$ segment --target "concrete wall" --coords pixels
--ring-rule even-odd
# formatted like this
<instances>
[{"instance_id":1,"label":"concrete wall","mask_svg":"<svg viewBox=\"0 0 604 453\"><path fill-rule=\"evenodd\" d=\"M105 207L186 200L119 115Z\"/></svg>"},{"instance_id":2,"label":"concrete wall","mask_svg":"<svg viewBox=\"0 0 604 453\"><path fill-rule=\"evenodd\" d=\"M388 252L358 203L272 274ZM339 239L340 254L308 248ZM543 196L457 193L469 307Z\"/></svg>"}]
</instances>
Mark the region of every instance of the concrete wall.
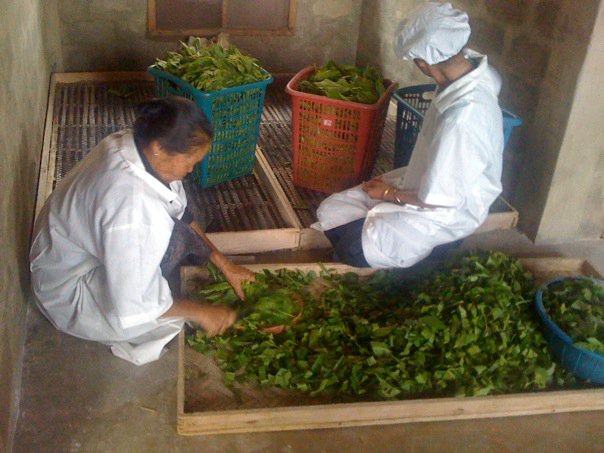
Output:
<instances>
[{"instance_id":1,"label":"concrete wall","mask_svg":"<svg viewBox=\"0 0 604 453\"><path fill-rule=\"evenodd\" d=\"M568 15L568 25L577 23L577 15L584 16L587 23L595 16L596 21L587 51L585 62L576 80L553 80L547 86L547 98L540 103L538 114L555 129L551 121L557 117L560 107L551 103L549 99L557 97L561 99L568 92L574 93L566 128L562 137L555 135L556 142L549 146L558 146L557 140L561 140L561 147L556 162L545 162L535 170L551 175L551 187L547 194L536 238L540 242L558 241L562 238L597 238L601 235L604 222L604 87L602 81L602 70L604 66L604 2L597 9L596 2L592 2L591 8L574 4L563 12ZM582 49L589 36L589 28L585 27L583 36L575 41L567 42L558 49L561 58L572 58L576 47ZM543 133L535 135L536 140L543 138ZM564 105L563 114L568 109L568 105Z\"/></svg>"},{"instance_id":2,"label":"concrete wall","mask_svg":"<svg viewBox=\"0 0 604 453\"><path fill-rule=\"evenodd\" d=\"M0 54L3 58L3 71L0 91L0 180L2 195L0 199L0 251L2 258L0 262L0 451L10 451L10 442L16 421L21 358L23 346L27 294L29 286L28 252L43 131L43 125L51 70L60 69L59 22L57 12L57 2L53 0L0 0Z\"/></svg>"},{"instance_id":3,"label":"concrete wall","mask_svg":"<svg viewBox=\"0 0 604 453\"><path fill-rule=\"evenodd\" d=\"M599 0L452 0L454 5L468 12L471 18L472 34L468 46L488 55L491 63L502 74L503 86L500 98L501 105L519 115L524 121L523 126L515 131L505 153L503 182L505 195L519 209L521 226L531 237L537 238L550 188L553 174L571 110L577 78L582 67L590 40ZM364 0L361 29L359 36L357 63L379 65L387 77L397 80L402 87L429 81L411 63L398 60L393 51L392 40L399 23L413 7L422 4L425 0ZM576 215L567 219L576 226L557 227L553 219L543 237L566 239L599 237L602 229L601 219L598 234L594 236L592 221L587 218L595 199L601 202L596 191L574 199ZM570 192L563 176L555 180L552 189L562 194ZM589 145L582 150L591 156L590 163L595 160L599 150ZM597 187L597 183L590 176L584 184ZM566 164L566 168L573 168L572 159ZM581 155L577 148L570 155ZM550 205L558 210L560 203ZM583 203L592 199L587 208ZM602 124L604 118L596 116Z\"/></svg>"},{"instance_id":4,"label":"concrete wall","mask_svg":"<svg viewBox=\"0 0 604 453\"><path fill-rule=\"evenodd\" d=\"M164 56L166 51L178 48L178 40L163 41L147 38L147 0L60 0L60 14L63 33L62 38L66 71L131 70L143 70L158 57ZM294 72L311 63L324 62L330 58L346 63L353 63L355 58L362 0L299 0L294 36L233 36L232 41L259 59L268 70L274 72Z\"/></svg>"},{"instance_id":5,"label":"concrete wall","mask_svg":"<svg viewBox=\"0 0 604 453\"><path fill-rule=\"evenodd\" d=\"M364 0L362 7L362 18L359 35L357 54L357 64L362 65L371 64L380 68L385 77L398 81L401 87L425 83L433 83L432 79L425 76L416 68L414 64L397 58L393 49L393 39L399 24L412 9L423 3L423 0Z\"/></svg>"}]
</instances>

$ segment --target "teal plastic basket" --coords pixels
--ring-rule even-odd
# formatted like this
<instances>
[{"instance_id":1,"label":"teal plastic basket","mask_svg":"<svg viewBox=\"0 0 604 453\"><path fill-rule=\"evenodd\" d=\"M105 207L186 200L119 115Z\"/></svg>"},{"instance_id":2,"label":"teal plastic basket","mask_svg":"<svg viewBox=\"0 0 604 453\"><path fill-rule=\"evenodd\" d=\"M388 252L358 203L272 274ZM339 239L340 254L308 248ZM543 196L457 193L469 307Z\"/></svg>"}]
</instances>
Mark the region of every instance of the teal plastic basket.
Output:
<instances>
[{"instance_id":1,"label":"teal plastic basket","mask_svg":"<svg viewBox=\"0 0 604 453\"><path fill-rule=\"evenodd\" d=\"M571 337L564 331L551 319L543 302L543 293L547 287L555 283L563 281L567 279L583 279L591 280L601 285L604 285L604 280L582 277L559 277L543 284L538 290L535 296L535 307L542 323L545 336L548 342L549 349L554 357L561 365L564 368L571 372L579 378L588 380L596 384L604 385L604 355L597 353L575 345Z\"/></svg>"},{"instance_id":2,"label":"teal plastic basket","mask_svg":"<svg viewBox=\"0 0 604 453\"><path fill-rule=\"evenodd\" d=\"M394 164L394 168L397 168L408 165L418 135L422 125L425 113L428 109L432 101L437 86L433 84L427 84L402 88L394 93L393 97L397 102L397 112L395 141ZM507 144L514 128L522 124L522 120L512 113L502 108L503 118L504 148Z\"/></svg>"},{"instance_id":3,"label":"teal plastic basket","mask_svg":"<svg viewBox=\"0 0 604 453\"><path fill-rule=\"evenodd\" d=\"M196 89L178 77L150 66L146 71L154 77L158 97L179 96L193 100L204 112L214 127L214 136L210 152L195 168L192 175L196 183L205 188L249 174L254 167L255 153L266 89L273 80L272 76L266 71L267 79L259 82L212 92L203 92Z\"/></svg>"}]
</instances>

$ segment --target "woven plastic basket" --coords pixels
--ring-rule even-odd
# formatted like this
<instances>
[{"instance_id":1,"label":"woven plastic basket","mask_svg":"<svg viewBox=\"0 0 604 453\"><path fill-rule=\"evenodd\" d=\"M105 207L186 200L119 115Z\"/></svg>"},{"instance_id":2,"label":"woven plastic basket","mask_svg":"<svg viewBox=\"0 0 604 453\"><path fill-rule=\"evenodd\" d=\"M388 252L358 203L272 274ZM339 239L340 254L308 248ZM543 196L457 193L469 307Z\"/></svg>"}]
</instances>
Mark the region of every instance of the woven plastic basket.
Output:
<instances>
[{"instance_id":1,"label":"woven plastic basket","mask_svg":"<svg viewBox=\"0 0 604 453\"><path fill-rule=\"evenodd\" d=\"M373 168L380 145L388 106L388 102L397 85L386 79L386 90L377 103L371 105L331 99L326 97L298 91L298 82L308 79L315 69L311 66L302 70L291 79L286 88L286 92L292 96L293 136L294 158L293 167L294 173L293 182L297 186L322 192L331 193L346 189L358 184L369 177Z\"/></svg>"},{"instance_id":2,"label":"woven plastic basket","mask_svg":"<svg viewBox=\"0 0 604 453\"><path fill-rule=\"evenodd\" d=\"M604 384L604 355L596 353L575 345L570 336L559 327L549 316L543 302L543 292L550 285L568 279L568 277L561 277L549 281L542 285L538 290L535 297L535 306L543 325L544 331L551 353L561 366L571 372L579 378L589 380L594 383L600 384ZM604 284L603 280L590 279L596 281L600 284ZM584 277L572 277L572 279L589 279Z\"/></svg>"},{"instance_id":3,"label":"woven plastic basket","mask_svg":"<svg viewBox=\"0 0 604 453\"><path fill-rule=\"evenodd\" d=\"M214 127L214 136L211 149L206 158L195 167L192 175L197 184L204 188L248 174L253 170L255 159L255 152L266 88L274 80L266 71L267 79L256 83L221 90L214 92L203 92L196 89L186 82L166 72L158 70L152 66L147 71L154 77L158 96L162 97L175 95L191 99L202 109Z\"/></svg>"},{"instance_id":4,"label":"woven plastic basket","mask_svg":"<svg viewBox=\"0 0 604 453\"><path fill-rule=\"evenodd\" d=\"M432 84L427 84L402 88L396 91L393 96L397 103L397 114L395 143L394 164L394 168L397 168L408 165L412 154L415 143L423 122L424 116L430 105L435 95L436 85ZM512 113L502 108L503 117L504 149L507 144L514 128L522 124L522 120Z\"/></svg>"}]
</instances>

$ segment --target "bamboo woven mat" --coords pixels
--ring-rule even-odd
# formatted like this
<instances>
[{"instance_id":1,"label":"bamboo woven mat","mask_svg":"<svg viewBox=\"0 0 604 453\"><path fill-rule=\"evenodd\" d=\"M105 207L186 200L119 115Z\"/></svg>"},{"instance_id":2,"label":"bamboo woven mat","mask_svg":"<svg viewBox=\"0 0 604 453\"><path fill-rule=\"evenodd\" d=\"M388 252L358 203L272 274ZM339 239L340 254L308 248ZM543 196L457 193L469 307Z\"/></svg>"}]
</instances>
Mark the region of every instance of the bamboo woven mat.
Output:
<instances>
[{"instance_id":1,"label":"bamboo woven mat","mask_svg":"<svg viewBox=\"0 0 604 453\"><path fill-rule=\"evenodd\" d=\"M53 119L53 133L51 146L56 152L55 184L59 181L99 142L108 135L132 126L134 119L134 109L137 103L153 96L154 86L152 82L140 81L117 81L107 82L58 83L55 92Z\"/></svg>"},{"instance_id":2,"label":"bamboo woven mat","mask_svg":"<svg viewBox=\"0 0 604 453\"><path fill-rule=\"evenodd\" d=\"M154 96L154 83L140 80L131 81L58 83L55 90L51 152L56 153L55 184L107 135L131 127L135 118L135 106L140 102ZM184 181L188 199L196 218L207 227L207 232L232 231L284 228L290 227L282 218L271 196L268 188L264 186L259 177L254 172L247 176L223 183L205 190L200 189L190 182Z\"/></svg>"},{"instance_id":3,"label":"bamboo woven mat","mask_svg":"<svg viewBox=\"0 0 604 453\"><path fill-rule=\"evenodd\" d=\"M304 227L308 227L316 221L316 210L320 203L326 198L327 194L297 187L293 183L293 140L291 126L291 97L285 93L285 87L287 80L277 78L267 91L260 132L259 144L281 186L288 197L300 221ZM392 170L395 133L395 119L387 116L381 146L373 173L376 176Z\"/></svg>"}]
</instances>

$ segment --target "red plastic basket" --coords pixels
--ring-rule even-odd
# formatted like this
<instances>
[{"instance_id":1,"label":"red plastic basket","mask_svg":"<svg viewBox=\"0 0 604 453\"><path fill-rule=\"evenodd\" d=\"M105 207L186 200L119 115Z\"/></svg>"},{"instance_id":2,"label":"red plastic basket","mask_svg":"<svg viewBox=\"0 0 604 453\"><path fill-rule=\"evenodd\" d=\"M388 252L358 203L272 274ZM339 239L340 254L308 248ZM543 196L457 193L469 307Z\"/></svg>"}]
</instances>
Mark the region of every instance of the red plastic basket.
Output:
<instances>
[{"instance_id":1,"label":"red plastic basket","mask_svg":"<svg viewBox=\"0 0 604 453\"><path fill-rule=\"evenodd\" d=\"M293 165L294 175L293 182L297 186L328 193L340 191L358 184L370 176L379 150L389 101L397 85L389 80L385 80L386 91L376 103L372 105L331 99L326 97L297 91L299 82L308 79L314 71L314 66L309 66L295 75L287 85L286 92L292 96L294 161Z\"/></svg>"}]
</instances>

